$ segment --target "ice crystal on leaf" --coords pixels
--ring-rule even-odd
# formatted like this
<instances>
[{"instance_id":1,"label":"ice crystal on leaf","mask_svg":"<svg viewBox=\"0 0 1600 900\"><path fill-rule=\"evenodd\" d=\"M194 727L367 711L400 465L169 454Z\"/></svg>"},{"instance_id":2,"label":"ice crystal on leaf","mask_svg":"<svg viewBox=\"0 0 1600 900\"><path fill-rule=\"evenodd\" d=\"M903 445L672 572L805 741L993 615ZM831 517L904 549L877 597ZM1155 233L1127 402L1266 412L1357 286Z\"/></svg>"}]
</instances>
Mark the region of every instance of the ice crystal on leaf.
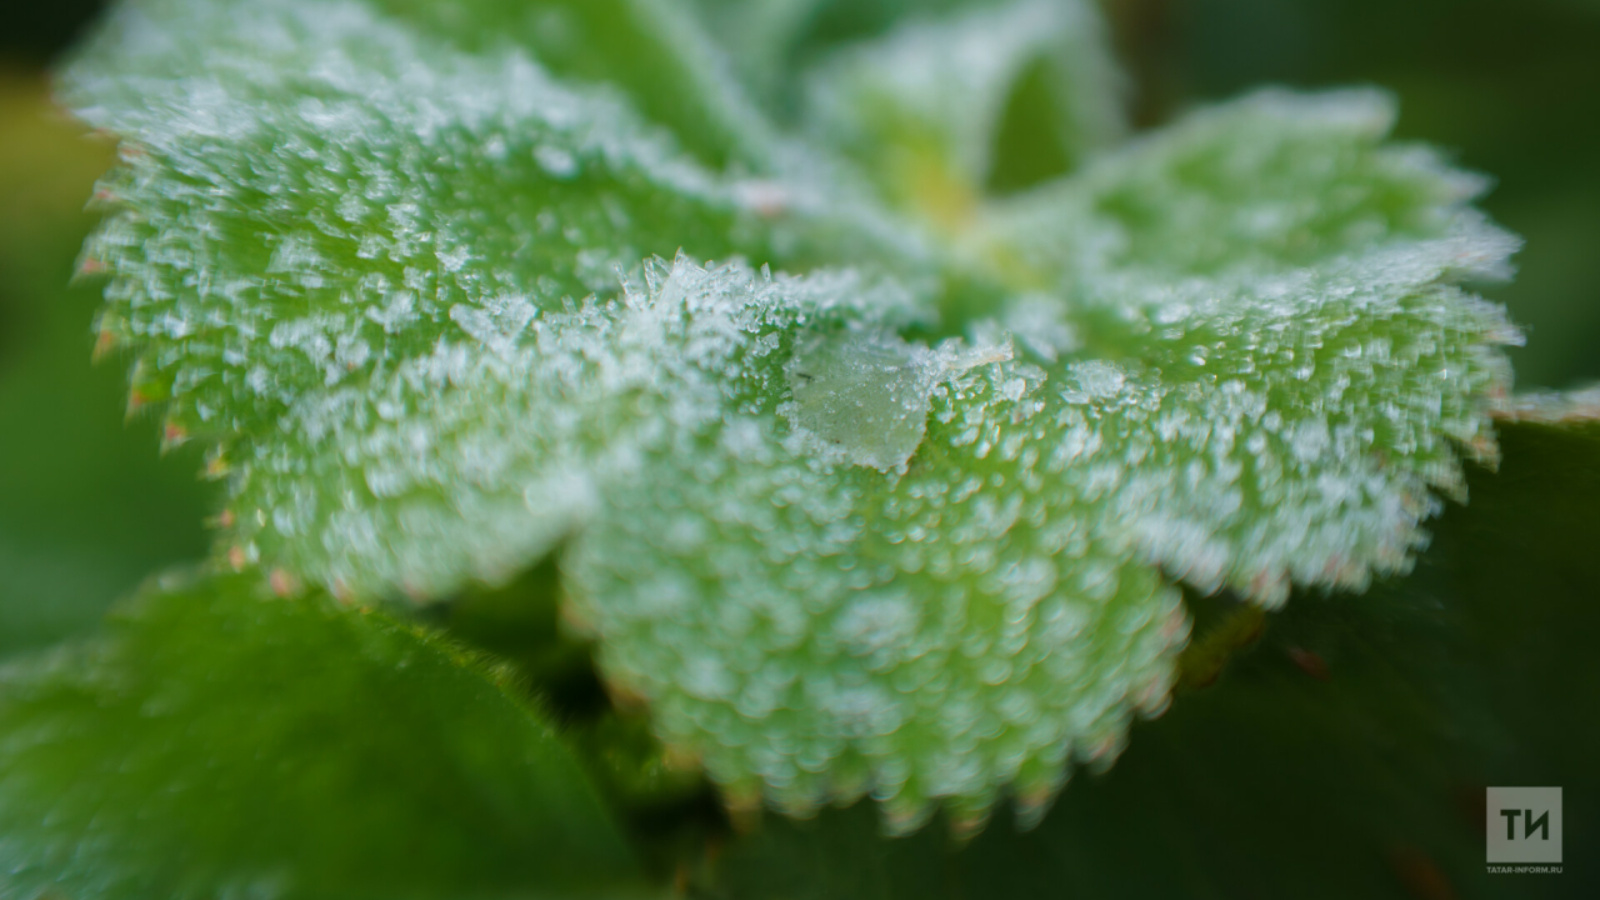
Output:
<instances>
[{"instance_id":1,"label":"ice crystal on leaf","mask_svg":"<svg viewBox=\"0 0 1600 900\"><path fill-rule=\"evenodd\" d=\"M64 96L83 118L124 138L122 161L96 194L110 214L86 250L85 269L110 273L103 332L138 349L134 401L164 402L171 439L205 438L230 486L218 554L281 590L317 583L346 598L441 598L470 580L502 581L562 545L575 618L598 638L604 675L649 700L660 736L697 756L735 798L763 797L793 813L871 793L897 828L915 827L939 801L976 825L1007 790L1033 822L1078 760L1111 762L1133 715L1164 709L1188 626L1177 583L1282 603L1291 585L1354 587L1407 566L1441 494L1461 493L1461 457L1493 458L1489 416L1510 381L1499 346L1518 339L1499 310L1467 293L1472 280L1504 276L1515 242L1470 208L1482 185L1422 148L1388 142L1393 104L1379 92L1253 94L1117 146L1116 82L1087 4L1025 0L896 19L887 3L856 11L876 24L835 45L806 29L824 3L753 4L720 18L718 2L536 3L516 15L497 3L150 0L126 3L64 77ZM1032 180L992 195L1021 140L1055 147ZM805 44L816 64L799 76L786 65Z\"/></svg>"}]
</instances>

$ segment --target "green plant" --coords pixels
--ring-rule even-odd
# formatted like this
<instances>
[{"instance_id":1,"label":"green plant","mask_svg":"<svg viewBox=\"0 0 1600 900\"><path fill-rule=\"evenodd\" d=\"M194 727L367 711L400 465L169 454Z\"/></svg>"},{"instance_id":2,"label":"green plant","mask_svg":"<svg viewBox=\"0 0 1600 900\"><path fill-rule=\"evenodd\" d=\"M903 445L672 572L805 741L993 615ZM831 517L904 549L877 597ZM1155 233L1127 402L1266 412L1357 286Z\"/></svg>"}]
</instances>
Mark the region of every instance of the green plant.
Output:
<instances>
[{"instance_id":1,"label":"green plant","mask_svg":"<svg viewBox=\"0 0 1600 900\"><path fill-rule=\"evenodd\" d=\"M1517 417L1502 349L1520 334L1470 287L1506 275L1516 242L1470 206L1485 185L1425 148L1388 141L1393 103L1376 91L1258 93L1129 140L1094 10L1076 2L945 3L493 2L153 0L124 4L62 74L62 97L85 121L122 138L119 163L94 195L106 214L79 267L107 281L99 347L135 355L131 404L159 408L167 444L200 443L226 492L211 563L150 585L98 637L10 667L0 701L0 853L16 893L56 886L74 896L393 896L649 890L665 868L707 891L764 892L754 859L805 860L781 824L738 846L727 872L707 862L706 772L737 825L765 805L800 818L871 795L913 870L943 853L923 824L942 809L957 836L973 837L998 805L1037 827L1075 765L1109 768L1137 717L1165 711L1177 681L1208 682L1294 587L1358 591L1412 566L1426 520L1467 491L1463 461L1498 458L1492 416ZM1582 398L1519 408L1583 450ZM1217 716L1292 720L1306 705L1243 693Z\"/></svg>"}]
</instances>

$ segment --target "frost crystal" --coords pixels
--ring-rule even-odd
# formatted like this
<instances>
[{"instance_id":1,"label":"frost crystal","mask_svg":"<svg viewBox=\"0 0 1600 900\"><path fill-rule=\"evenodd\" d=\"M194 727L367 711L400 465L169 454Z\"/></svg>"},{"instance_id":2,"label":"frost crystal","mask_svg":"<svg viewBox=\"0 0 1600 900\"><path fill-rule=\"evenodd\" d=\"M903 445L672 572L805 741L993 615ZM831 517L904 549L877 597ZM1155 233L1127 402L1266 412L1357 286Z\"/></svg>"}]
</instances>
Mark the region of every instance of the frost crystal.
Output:
<instances>
[{"instance_id":1,"label":"frost crystal","mask_svg":"<svg viewBox=\"0 0 1600 900\"><path fill-rule=\"evenodd\" d=\"M1387 142L1393 104L1378 92L1263 93L1189 117L1113 152L1116 94L1088 5L1027 0L912 22L819 51L806 84L771 65L801 42L810 0L729 13L724 38L751 41L739 65L758 82L747 93L690 14L671 2L545 4L526 22L487 0L444 6L338 0L153 0L124 6L63 82L84 119L125 137L121 164L96 195L111 213L86 250L85 271L109 271L104 335L136 346L135 403L165 402L169 438L212 441L212 470L230 479L220 555L281 590L312 581L350 598L441 598L471 580L503 580L561 545L576 616L598 636L603 674L650 700L660 735L694 754L738 797L762 796L795 813L871 793L898 830L916 826L942 800L972 826L1009 790L1025 824L1040 816L1075 759L1109 763L1132 715L1162 710L1188 625L1176 582L1282 603L1292 585L1354 587L1408 565L1439 494L1462 493L1461 455L1493 460L1489 413L1502 405L1510 374L1498 347L1520 339L1499 310L1466 293L1472 281L1505 275L1515 242L1469 207L1483 186L1423 149ZM1001 200L985 192L1018 122L1053 134L1067 176ZM802 100L810 147L764 118L749 96Z\"/></svg>"},{"instance_id":2,"label":"frost crystal","mask_svg":"<svg viewBox=\"0 0 1600 900\"><path fill-rule=\"evenodd\" d=\"M853 331L838 335L809 335L800 344L785 369L793 401L788 406L788 417L795 432L824 450L836 448L848 462L887 471L905 465L925 434L930 394L938 372L931 352L887 335L872 335Z\"/></svg>"}]
</instances>

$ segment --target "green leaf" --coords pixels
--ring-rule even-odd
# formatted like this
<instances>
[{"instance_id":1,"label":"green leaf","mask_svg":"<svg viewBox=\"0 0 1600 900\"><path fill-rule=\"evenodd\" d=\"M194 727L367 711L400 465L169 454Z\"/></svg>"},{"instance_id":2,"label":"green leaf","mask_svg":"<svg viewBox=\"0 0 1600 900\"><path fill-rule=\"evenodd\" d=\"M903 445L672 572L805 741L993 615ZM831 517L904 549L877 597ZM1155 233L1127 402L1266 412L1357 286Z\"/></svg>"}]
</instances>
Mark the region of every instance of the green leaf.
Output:
<instances>
[{"instance_id":1,"label":"green leaf","mask_svg":"<svg viewBox=\"0 0 1600 900\"><path fill-rule=\"evenodd\" d=\"M1061 412L1078 478L1105 484L1114 527L1126 528L1149 558L1205 592L1226 586L1270 604L1283 601L1291 583L1364 589L1372 575L1402 572L1426 537L1419 524L1440 509L1431 490L1464 497L1459 453L1492 460L1495 448L1488 414L1510 379L1496 346L1516 337L1498 309L1458 293L1433 269L1382 257L1278 280L1266 288L1222 280L1171 287L1132 286L1147 301L1094 310L1145 339L1127 359L1067 365L1069 401Z\"/></svg>"},{"instance_id":2,"label":"green leaf","mask_svg":"<svg viewBox=\"0 0 1600 900\"><path fill-rule=\"evenodd\" d=\"M601 668L623 688L648 698L666 741L700 757L739 803L767 797L798 815L870 792L884 802L890 828L904 831L922 824L937 799L950 799L969 828L980 826L1003 787L1014 784L1023 820L1036 820L1058 789L1072 757L1110 764L1132 714L1163 708L1187 625L1176 592L1094 525L1098 511L1038 450L1051 433L1036 369L1010 364L1008 346L917 348L868 323L829 324L819 315L790 313L799 298L856 294L836 281L767 282L733 270L706 271L680 262L635 309L649 311L655 332L683 341L665 356L693 360L695 348L722 346L704 390L657 380L669 423L636 463L620 467L593 522L564 561L581 617L599 635ZM730 399L689 420L682 400L717 390Z\"/></svg>"},{"instance_id":3,"label":"green leaf","mask_svg":"<svg viewBox=\"0 0 1600 900\"><path fill-rule=\"evenodd\" d=\"M948 230L960 229L972 215L986 184L997 177L1058 174L1120 136L1122 125L1115 71L1106 51L1098 15L1088 3L1023 0L986 6L934 19L913 19L881 37L833 50L808 76L808 118L815 131L862 162L892 200L920 212ZM998 158L1004 126L1025 131L1010 138L1031 153L1055 156L1030 174Z\"/></svg>"},{"instance_id":4,"label":"green leaf","mask_svg":"<svg viewBox=\"0 0 1600 900\"><path fill-rule=\"evenodd\" d=\"M1459 454L1494 458L1489 413L1503 404L1511 377L1500 347L1522 340L1500 309L1461 291L1460 282L1503 272L1515 240L1488 225L1466 204L1480 187L1422 151L1383 144L1393 111L1379 94L1360 93L1301 98L1267 92L1186 120L1056 186L1043 189L996 213L998 267L1040 291L1012 308L1007 318L1061 385L1057 450L1072 455L1074 475L1091 495L1107 495L1109 529L1124 529L1151 560L1206 592L1225 586L1267 602L1282 602L1291 583L1364 588L1372 575L1403 571L1426 537L1419 524L1439 509L1431 490L1455 496L1463 491Z\"/></svg>"},{"instance_id":5,"label":"green leaf","mask_svg":"<svg viewBox=\"0 0 1600 900\"><path fill-rule=\"evenodd\" d=\"M74 897L262 897L503 896L625 883L633 871L629 851L604 814L571 755L541 718L505 692L483 665L435 636L373 612L340 608L320 594L288 600L261 597L247 578L222 576L176 580L151 588L116 619L106 638L7 667L0 678L0 891L30 897L52 885Z\"/></svg>"},{"instance_id":6,"label":"green leaf","mask_svg":"<svg viewBox=\"0 0 1600 900\"><path fill-rule=\"evenodd\" d=\"M1374 247L1465 232L1481 235L1479 242L1459 247L1460 257L1445 257L1456 274L1489 277L1509 275L1506 258L1516 247L1516 239L1492 229L1467 205L1486 189L1485 179L1448 167L1431 148L1387 141L1397 115L1393 99L1377 90L1350 90L1308 94L1272 89L1199 111L1102 157L1081 174L1020 196L989 211L979 235L987 238L996 264L1015 282L1043 287L1090 279L1107 271L1136 270L1174 279L1231 273L1255 275L1318 264Z\"/></svg>"},{"instance_id":7,"label":"green leaf","mask_svg":"<svg viewBox=\"0 0 1600 900\"><path fill-rule=\"evenodd\" d=\"M1435 707L1437 685L1417 685L1376 653L1403 656L1415 647L1386 637L1338 657L1328 684L1295 668L1280 646L1269 645L1206 694L1186 696L1164 719L1136 729L1130 749L1112 772L1075 782L1039 828L1025 834L997 824L967 846L953 846L937 828L898 842L880 837L866 809L825 813L817 822L766 822L762 832L736 843L712 871L713 897L868 900L911 896L1021 898L1066 894L1105 897L1213 896L1414 897L1405 887L1412 868L1462 887L1482 879L1482 822L1459 813L1463 755L1444 735L1460 725ZM1513 896L1514 885L1503 890L1462 892L1467 896ZM1407 636L1436 641L1436 633Z\"/></svg>"},{"instance_id":8,"label":"green leaf","mask_svg":"<svg viewBox=\"0 0 1600 900\"><path fill-rule=\"evenodd\" d=\"M789 188L724 179L698 167L606 93L558 84L515 46L472 55L362 6L272 2L241 6L171 0L124 8L66 78L67 94L88 120L127 135L122 164L101 189L113 212L86 251L84 268L112 274L102 326L109 340L133 342L141 351L134 402L167 400L169 437L221 439L212 471L230 476L230 555L237 563L262 559L343 592L437 594L471 576L501 580L536 559L573 525L585 491L565 489L561 451L582 458L587 447L573 443L573 407L561 370L576 350L532 372L538 348L523 345L523 328L543 313L603 325L601 308L645 257L687 248L702 258L738 255L803 267L816 258L847 259L887 248L865 223ZM611 423L583 422L592 438L608 437ZM571 313L590 294L599 305Z\"/></svg>"},{"instance_id":9,"label":"green leaf","mask_svg":"<svg viewBox=\"0 0 1600 900\"><path fill-rule=\"evenodd\" d=\"M525 49L552 71L562 76L612 84L627 91L638 111L668 128L703 161L716 168L735 162L760 173L769 173L781 164L780 137L725 70L730 65L680 0L536 0L524 3L473 0L444 4L415 0L378 0L379 7L412 23L421 33L445 37L470 53L479 54L509 41Z\"/></svg>"},{"instance_id":10,"label":"green leaf","mask_svg":"<svg viewBox=\"0 0 1600 900\"><path fill-rule=\"evenodd\" d=\"M788 113L796 98L788 95L793 91L792 68L801 42L828 0L770 0L756 4L739 0L696 0L691 3L708 33L722 47L735 72L750 92L767 110Z\"/></svg>"}]
</instances>

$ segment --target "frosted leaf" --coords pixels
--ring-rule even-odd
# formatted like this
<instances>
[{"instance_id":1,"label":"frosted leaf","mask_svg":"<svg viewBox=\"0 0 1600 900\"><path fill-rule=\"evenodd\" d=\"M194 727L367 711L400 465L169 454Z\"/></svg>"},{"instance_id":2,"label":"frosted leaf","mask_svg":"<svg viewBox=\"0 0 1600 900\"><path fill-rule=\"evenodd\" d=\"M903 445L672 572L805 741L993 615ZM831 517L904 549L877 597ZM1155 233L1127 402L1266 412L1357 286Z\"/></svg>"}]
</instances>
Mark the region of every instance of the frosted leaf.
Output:
<instances>
[{"instance_id":1,"label":"frosted leaf","mask_svg":"<svg viewBox=\"0 0 1600 900\"><path fill-rule=\"evenodd\" d=\"M1061 278L1091 278L1103 270L1136 267L1174 277L1310 265L1329 257L1403 239L1437 237L1471 227L1478 239L1462 245L1452 268L1460 275L1503 276L1516 240L1482 225L1481 216L1466 207L1486 186L1484 179L1446 166L1431 148L1385 141L1396 115L1392 98L1372 89L1309 94L1266 90L1189 116L1101 158L1083 172L989 210L985 227L994 259L1014 282L1057 284Z\"/></svg>"},{"instance_id":2,"label":"frosted leaf","mask_svg":"<svg viewBox=\"0 0 1600 900\"><path fill-rule=\"evenodd\" d=\"M698 13L706 31L721 45L747 89L782 121L798 113L793 107L798 89L798 62L814 59L844 44L875 38L908 21L970 9L997 6L1012 0L760 0L687 0Z\"/></svg>"},{"instance_id":3,"label":"frosted leaf","mask_svg":"<svg viewBox=\"0 0 1600 900\"><path fill-rule=\"evenodd\" d=\"M1493 460L1494 442L1488 414L1504 401L1511 374L1498 346L1521 341L1500 310L1461 291L1459 281L1502 274L1516 242L1466 206L1482 186L1421 150L1382 143L1394 114L1384 96L1360 91L1302 98L1272 91L1194 116L997 213L991 223L1003 237L992 260L1013 280L1057 293L1056 318L1101 360L1058 362L1061 446L1080 478L1110 499L1111 518L1152 560L1205 591L1226 585L1265 602L1281 602L1292 583L1364 588L1372 575L1403 571L1427 537L1419 524L1439 508L1432 490L1458 497L1464 492L1459 454ZM1037 293L1028 314L1039 317Z\"/></svg>"},{"instance_id":4,"label":"frosted leaf","mask_svg":"<svg viewBox=\"0 0 1600 900\"><path fill-rule=\"evenodd\" d=\"M1096 526L1105 509L1048 467L1042 439L1053 433L1042 372L992 349L949 346L919 352L881 337L834 330L821 340L801 330L778 381L764 365L730 366L732 396L750 398L733 413L666 430L609 487L594 519L563 560L580 619L600 637L602 668L608 677L649 700L665 739L702 757L710 772L738 797L761 796L798 815L869 792L883 802L891 829L913 829L942 798L972 827L1010 785L1024 823L1041 815L1074 758L1106 764L1118 754L1130 716L1163 708L1188 626L1176 591L1136 558L1122 533ZM840 454L819 451L796 371L817 372L817 383L838 380L845 395L869 394L869 412L889 407L894 421ZM908 459L895 469L861 456L890 442L904 396L920 396L925 428ZM764 329L742 335L729 358L762 353ZM927 387L888 399L908 366ZM679 265L672 278L688 286L705 277ZM803 287L774 283L774 299ZM798 402L792 420L776 412Z\"/></svg>"},{"instance_id":5,"label":"frosted leaf","mask_svg":"<svg viewBox=\"0 0 1600 900\"><path fill-rule=\"evenodd\" d=\"M1099 362L1066 366L1058 416L1077 477L1107 492L1116 527L1128 529L1152 560L1205 591L1225 585L1266 602L1282 602L1291 583L1365 588L1371 575L1404 571L1426 538L1419 524L1440 508L1429 488L1460 498L1464 488L1458 453L1492 460L1494 443L1488 413L1509 382L1509 371L1495 346L1515 337L1499 310L1434 281L1383 285L1380 259L1343 269L1288 278L1269 285L1201 281L1155 286L1124 282L1098 311L1143 335L1108 379ZM1148 303L1128 308L1130 295Z\"/></svg>"},{"instance_id":6,"label":"frosted leaf","mask_svg":"<svg viewBox=\"0 0 1600 900\"><path fill-rule=\"evenodd\" d=\"M236 526L243 550L348 592L367 593L399 586L418 599L439 596L469 576L495 581L508 578L590 517L613 476L660 436L718 419L740 399L734 380L757 370L772 388L785 384L782 365L801 320L824 328L870 315L886 324L903 324L917 313L913 296L845 273L766 282L744 269L707 270L682 262L647 266L636 289L608 302L588 301L571 309L534 311L524 303L452 307L449 315L467 334L442 340L428 353L398 365L390 377L357 390L328 391L294 406L278 422L289 440L255 443L234 465L249 476L238 480L235 509L260 511Z\"/></svg>"},{"instance_id":7,"label":"frosted leaf","mask_svg":"<svg viewBox=\"0 0 1600 900\"><path fill-rule=\"evenodd\" d=\"M1141 556L1205 590L1227 585L1265 602L1281 601L1291 583L1354 586L1407 565L1438 490L1460 490L1459 450L1492 452L1486 414L1508 377L1496 345L1516 338L1498 311L1451 286L1466 259L1492 258L1500 237L1469 229L1430 240L1390 239L1314 267L1176 280L1113 271L1079 289L1063 312L1108 359L1060 361L1046 370L1002 360L949 375L931 397L927 432L903 474L833 466L764 421L716 420L695 438L679 437L617 491L567 562L584 615L603 640L602 662L613 677L652 700L667 738L702 753L711 772L737 791L761 791L796 814L869 791L885 802L891 828L917 824L930 798L947 798L959 815L980 816L1002 784L1013 783L1026 814L1049 797L1065 771L1059 746L1115 748L1121 728L1088 724L1163 702L1173 649L1187 628L1168 592L1130 559ZM1131 681L1097 667L1110 658L1138 667ZM1134 634L1142 651L1113 635ZM1100 656L1102 640L1122 648Z\"/></svg>"},{"instance_id":8,"label":"frosted leaf","mask_svg":"<svg viewBox=\"0 0 1600 900\"><path fill-rule=\"evenodd\" d=\"M1024 104L1014 114L1031 125L1036 144L1054 143L1064 168L1121 134L1115 70L1105 51L1101 24L1091 3L1019 0L930 18L912 19L880 38L835 50L808 78L808 118L818 133L862 161L895 201L931 216L939 224L953 228L963 224L994 169L994 156L1010 104Z\"/></svg>"},{"instance_id":9,"label":"frosted leaf","mask_svg":"<svg viewBox=\"0 0 1600 900\"><path fill-rule=\"evenodd\" d=\"M498 42L475 54L356 2L223 4L166 0L122 8L64 80L65 95L86 119L126 136L121 164L96 194L112 213L86 250L85 270L110 272L104 338L140 347L134 402L166 401L169 439L219 438L213 471L231 477L227 554L237 563L266 562L344 591L437 593L469 576L502 578L548 548L591 505L592 485L563 457L578 430L598 438L616 423L572 404L574 385L593 371L583 349L610 329L605 310L645 257L688 249L701 258L736 256L802 268L819 259L896 258L871 228L814 202L815 191L774 183L780 203L754 203L745 184L698 167L606 90L558 82L516 44Z\"/></svg>"}]
</instances>

